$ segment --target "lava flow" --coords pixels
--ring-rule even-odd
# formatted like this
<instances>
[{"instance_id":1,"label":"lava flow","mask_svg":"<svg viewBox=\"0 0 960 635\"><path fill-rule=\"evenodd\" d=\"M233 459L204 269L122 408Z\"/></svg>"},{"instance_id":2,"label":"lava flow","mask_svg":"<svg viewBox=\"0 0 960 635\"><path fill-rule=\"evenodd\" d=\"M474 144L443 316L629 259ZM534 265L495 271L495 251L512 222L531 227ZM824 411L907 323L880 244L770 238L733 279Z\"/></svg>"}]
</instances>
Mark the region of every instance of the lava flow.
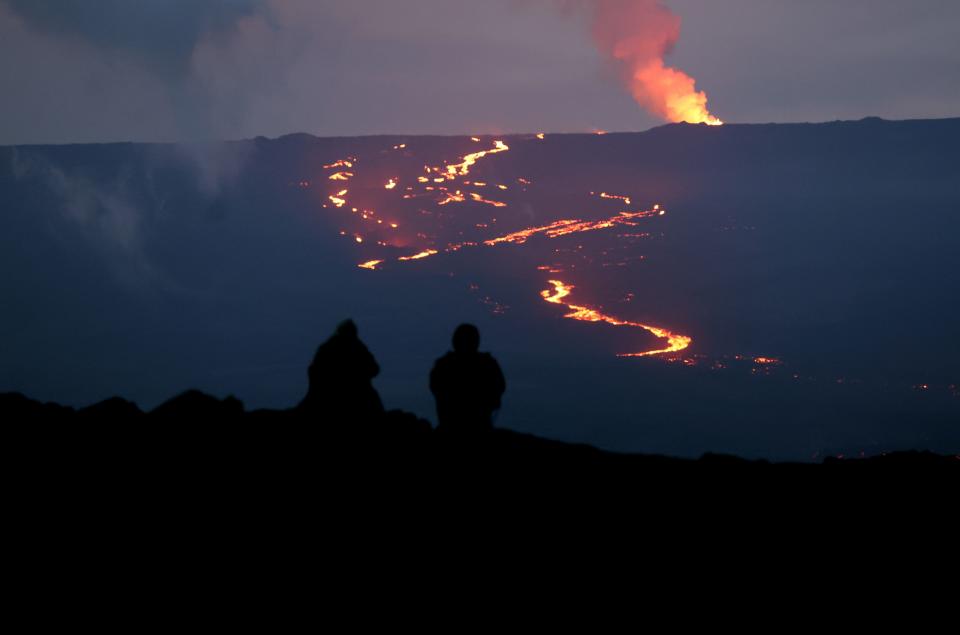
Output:
<instances>
[{"instance_id":1,"label":"lava flow","mask_svg":"<svg viewBox=\"0 0 960 635\"><path fill-rule=\"evenodd\" d=\"M549 284L553 285L553 291L548 289L541 292L543 299L551 303L566 306L571 312L564 316L571 319L590 322L603 322L615 326L627 326L644 329L658 338L667 340L667 348L639 352L618 354L618 357L646 357L679 352L689 347L693 339L684 335L675 334L665 329L631 321L622 320L606 315L595 309L589 307L565 303L564 299L570 295L575 286L556 280L549 280Z\"/></svg>"},{"instance_id":2,"label":"lava flow","mask_svg":"<svg viewBox=\"0 0 960 635\"><path fill-rule=\"evenodd\" d=\"M509 147L502 141L498 140L494 142L495 147L492 149L466 155L462 163L446 165L447 178L451 179L457 176L464 176L469 174L470 169L479 159L492 154L508 151Z\"/></svg>"},{"instance_id":3,"label":"lava flow","mask_svg":"<svg viewBox=\"0 0 960 635\"><path fill-rule=\"evenodd\" d=\"M502 243L524 244L531 236L542 233L551 238L555 238L578 232L585 232L608 228L621 224L633 225L636 219L665 215L665 210L660 209L660 205L655 205L653 209L635 212L622 212L613 218L596 221L586 221L575 219L559 220L544 226L529 228L499 237L485 241L485 245L492 246Z\"/></svg>"},{"instance_id":4,"label":"lava flow","mask_svg":"<svg viewBox=\"0 0 960 635\"><path fill-rule=\"evenodd\" d=\"M496 227L499 219L490 213L491 207L499 213L518 205L522 211L534 181L520 177L508 179L521 187L513 188L502 181L469 175L481 158L508 151L510 147L503 140L493 140L493 148L463 155L458 162L426 163L406 143L394 145L391 149L404 152L384 166L369 159L379 176L372 180L361 174L359 158L351 156L323 165L328 182L336 182L326 192L323 208L344 210L347 214L336 216L340 235L355 242L364 257L357 267L378 272L390 262L413 263L442 253L451 254L465 248L482 249L506 244L523 245L533 236L541 234L549 240L622 226L635 226L666 213L659 205L639 211L621 211L611 216L577 217L548 221L544 224L499 235L486 233ZM565 303L574 286L553 279L554 290L541 293L545 301L566 306L570 312L565 317L582 321L640 328L665 341L666 345L655 350L620 354L621 357L646 357L678 352L691 346L691 338L657 327L612 317L590 307ZM449 210L460 206L472 208L469 226L454 234L446 224L460 222ZM604 204L632 205L631 196L598 191L588 195L604 199ZM508 307L485 295L482 301L500 316ZM486 197L475 191L483 188L499 191L498 200ZM412 248L404 256L380 250ZM560 274L567 269L565 265L547 267L551 273ZM550 250L559 258L570 250L562 248ZM404 231L395 220L405 211L409 215L403 218ZM456 238L457 242L437 242L440 236ZM541 133L532 139L518 141L538 142L546 136ZM384 218L375 209L387 210ZM480 137L472 137L473 143L481 143Z\"/></svg>"}]
</instances>

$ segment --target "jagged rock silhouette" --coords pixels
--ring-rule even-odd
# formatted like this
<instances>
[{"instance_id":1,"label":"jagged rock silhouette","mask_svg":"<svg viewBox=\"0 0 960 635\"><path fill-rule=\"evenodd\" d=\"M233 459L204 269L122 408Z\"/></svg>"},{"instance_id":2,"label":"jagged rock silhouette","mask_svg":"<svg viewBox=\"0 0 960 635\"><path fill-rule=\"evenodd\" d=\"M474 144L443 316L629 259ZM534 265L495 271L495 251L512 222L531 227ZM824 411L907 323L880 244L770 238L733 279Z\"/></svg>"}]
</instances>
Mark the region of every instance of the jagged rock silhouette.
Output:
<instances>
[{"instance_id":1,"label":"jagged rock silhouette","mask_svg":"<svg viewBox=\"0 0 960 635\"><path fill-rule=\"evenodd\" d=\"M182 421L191 418L197 418L203 420L226 420L242 418L244 411L244 406L239 400L231 396L221 400L196 390L189 390L165 402L149 413L151 418L172 421Z\"/></svg>"}]
</instances>

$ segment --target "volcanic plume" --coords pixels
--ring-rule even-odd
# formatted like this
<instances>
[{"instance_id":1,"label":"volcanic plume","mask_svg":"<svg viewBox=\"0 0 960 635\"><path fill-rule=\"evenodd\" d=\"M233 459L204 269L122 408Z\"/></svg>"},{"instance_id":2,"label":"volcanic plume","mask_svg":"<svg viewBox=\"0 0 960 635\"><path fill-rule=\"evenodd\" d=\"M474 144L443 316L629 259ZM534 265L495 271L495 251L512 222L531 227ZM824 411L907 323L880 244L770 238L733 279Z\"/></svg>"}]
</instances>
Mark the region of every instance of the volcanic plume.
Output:
<instances>
[{"instance_id":1,"label":"volcanic plume","mask_svg":"<svg viewBox=\"0 0 960 635\"><path fill-rule=\"evenodd\" d=\"M599 50L618 65L626 84L637 103L652 113L672 122L704 123L721 126L721 121L708 111L706 92L696 90L695 80L684 72L666 65L663 58L671 52L680 36L681 19L659 0L587 0L592 10L592 35Z\"/></svg>"}]
</instances>

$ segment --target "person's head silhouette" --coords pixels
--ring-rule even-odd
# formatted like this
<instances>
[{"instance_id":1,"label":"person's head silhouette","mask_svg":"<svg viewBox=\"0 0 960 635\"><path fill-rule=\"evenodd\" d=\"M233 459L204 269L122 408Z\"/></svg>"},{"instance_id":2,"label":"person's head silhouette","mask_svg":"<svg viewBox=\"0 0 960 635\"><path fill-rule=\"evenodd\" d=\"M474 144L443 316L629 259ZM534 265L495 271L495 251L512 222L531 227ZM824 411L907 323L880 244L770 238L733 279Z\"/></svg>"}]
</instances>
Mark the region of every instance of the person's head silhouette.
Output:
<instances>
[{"instance_id":1,"label":"person's head silhouette","mask_svg":"<svg viewBox=\"0 0 960 635\"><path fill-rule=\"evenodd\" d=\"M336 330L336 335L347 338L354 339L358 337L358 332L356 324L354 323L352 319L347 319L339 324Z\"/></svg>"},{"instance_id":2,"label":"person's head silhouette","mask_svg":"<svg viewBox=\"0 0 960 635\"><path fill-rule=\"evenodd\" d=\"M469 324L461 324L455 331L453 337L453 348L456 353L476 353L479 347L480 337L479 331L476 326Z\"/></svg>"}]
</instances>

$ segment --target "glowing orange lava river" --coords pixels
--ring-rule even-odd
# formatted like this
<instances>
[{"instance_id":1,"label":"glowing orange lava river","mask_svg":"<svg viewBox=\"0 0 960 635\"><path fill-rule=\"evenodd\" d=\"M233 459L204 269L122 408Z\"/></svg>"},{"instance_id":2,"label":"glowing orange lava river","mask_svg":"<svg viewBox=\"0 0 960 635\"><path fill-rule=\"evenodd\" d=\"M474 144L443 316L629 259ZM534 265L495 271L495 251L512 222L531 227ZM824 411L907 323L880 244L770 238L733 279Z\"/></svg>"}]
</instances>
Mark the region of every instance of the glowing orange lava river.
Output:
<instances>
[{"instance_id":1,"label":"glowing orange lava river","mask_svg":"<svg viewBox=\"0 0 960 635\"><path fill-rule=\"evenodd\" d=\"M606 315L595 309L589 307L566 303L565 300L575 287L556 280L550 280L549 283L554 287L552 291L548 289L541 292L541 296L550 303L566 306L571 312L563 316L575 320L590 322L602 322L615 326L628 326L642 329L652 334L658 338L667 340L667 347L654 350L618 354L618 357L646 357L664 354L675 353L686 349L692 344L692 338L688 336L675 334L665 329L631 321L622 320Z\"/></svg>"},{"instance_id":2,"label":"glowing orange lava river","mask_svg":"<svg viewBox=\"0 0 960 635\"><path fill-rule=\"evenodd\" d=\"M587 266L597 257L603 267L643 262L645 255L621 255L616 261L609 255L641 240L652 240L652 232L614 233L604 239L601 230L616 230L651 223L662 228L666 212L659 204L647 209L623 209L632 205L632 196L599 190L582 193L587 209L617 206L620 210L598 209L575 216L561 216L569 205L540 217L540 224L519 228L517 220L532 213L508 214L507 209L530 209L528 201L536 186L534 180L515 175L508 179L489 157L510 151L511 147L501 140L492 140L492 148L463 154L458 160L437 165L418 157L418 149L402 142L393 146L389 164L380 164L376 180L368 183L362 173L367 162L357 157L340 158L322 166L329 171L323 183L338 182L322 194L322 207L344 213L335 217L340 225L339 234L355 244L362 257L357 267L369 271L381 271L392 266L409 266L441 254L450 255L463 249L510 249L541 250L552 255L553 264L537 268L557 275L579 266L571 259L583 257ZM671 356L690 347L693 339L664 328L613 317L596 308L566 302L575 286L558 280L548 280L552 288L540 293L544 301L566 307L568 319L641 329L664 342L653 350L619 353L618 358ZM561 240L588 233L611 247L584 250L583 243ZM482 301L500 316L508 309L486 295ZM546 134L538 133L513 143L546 143ZM470 217L470 225L453 233L444 223L459 223ZM473 190L486 187L500 191L494 200ZM313 181L304 178L291 184L308 189ZM545 248L545 242L557 239L561 246ZM469 137L471 143L481 143L481 137ZM479 181L470 172L482 171Z\"/></svg>"}]
</instances>

